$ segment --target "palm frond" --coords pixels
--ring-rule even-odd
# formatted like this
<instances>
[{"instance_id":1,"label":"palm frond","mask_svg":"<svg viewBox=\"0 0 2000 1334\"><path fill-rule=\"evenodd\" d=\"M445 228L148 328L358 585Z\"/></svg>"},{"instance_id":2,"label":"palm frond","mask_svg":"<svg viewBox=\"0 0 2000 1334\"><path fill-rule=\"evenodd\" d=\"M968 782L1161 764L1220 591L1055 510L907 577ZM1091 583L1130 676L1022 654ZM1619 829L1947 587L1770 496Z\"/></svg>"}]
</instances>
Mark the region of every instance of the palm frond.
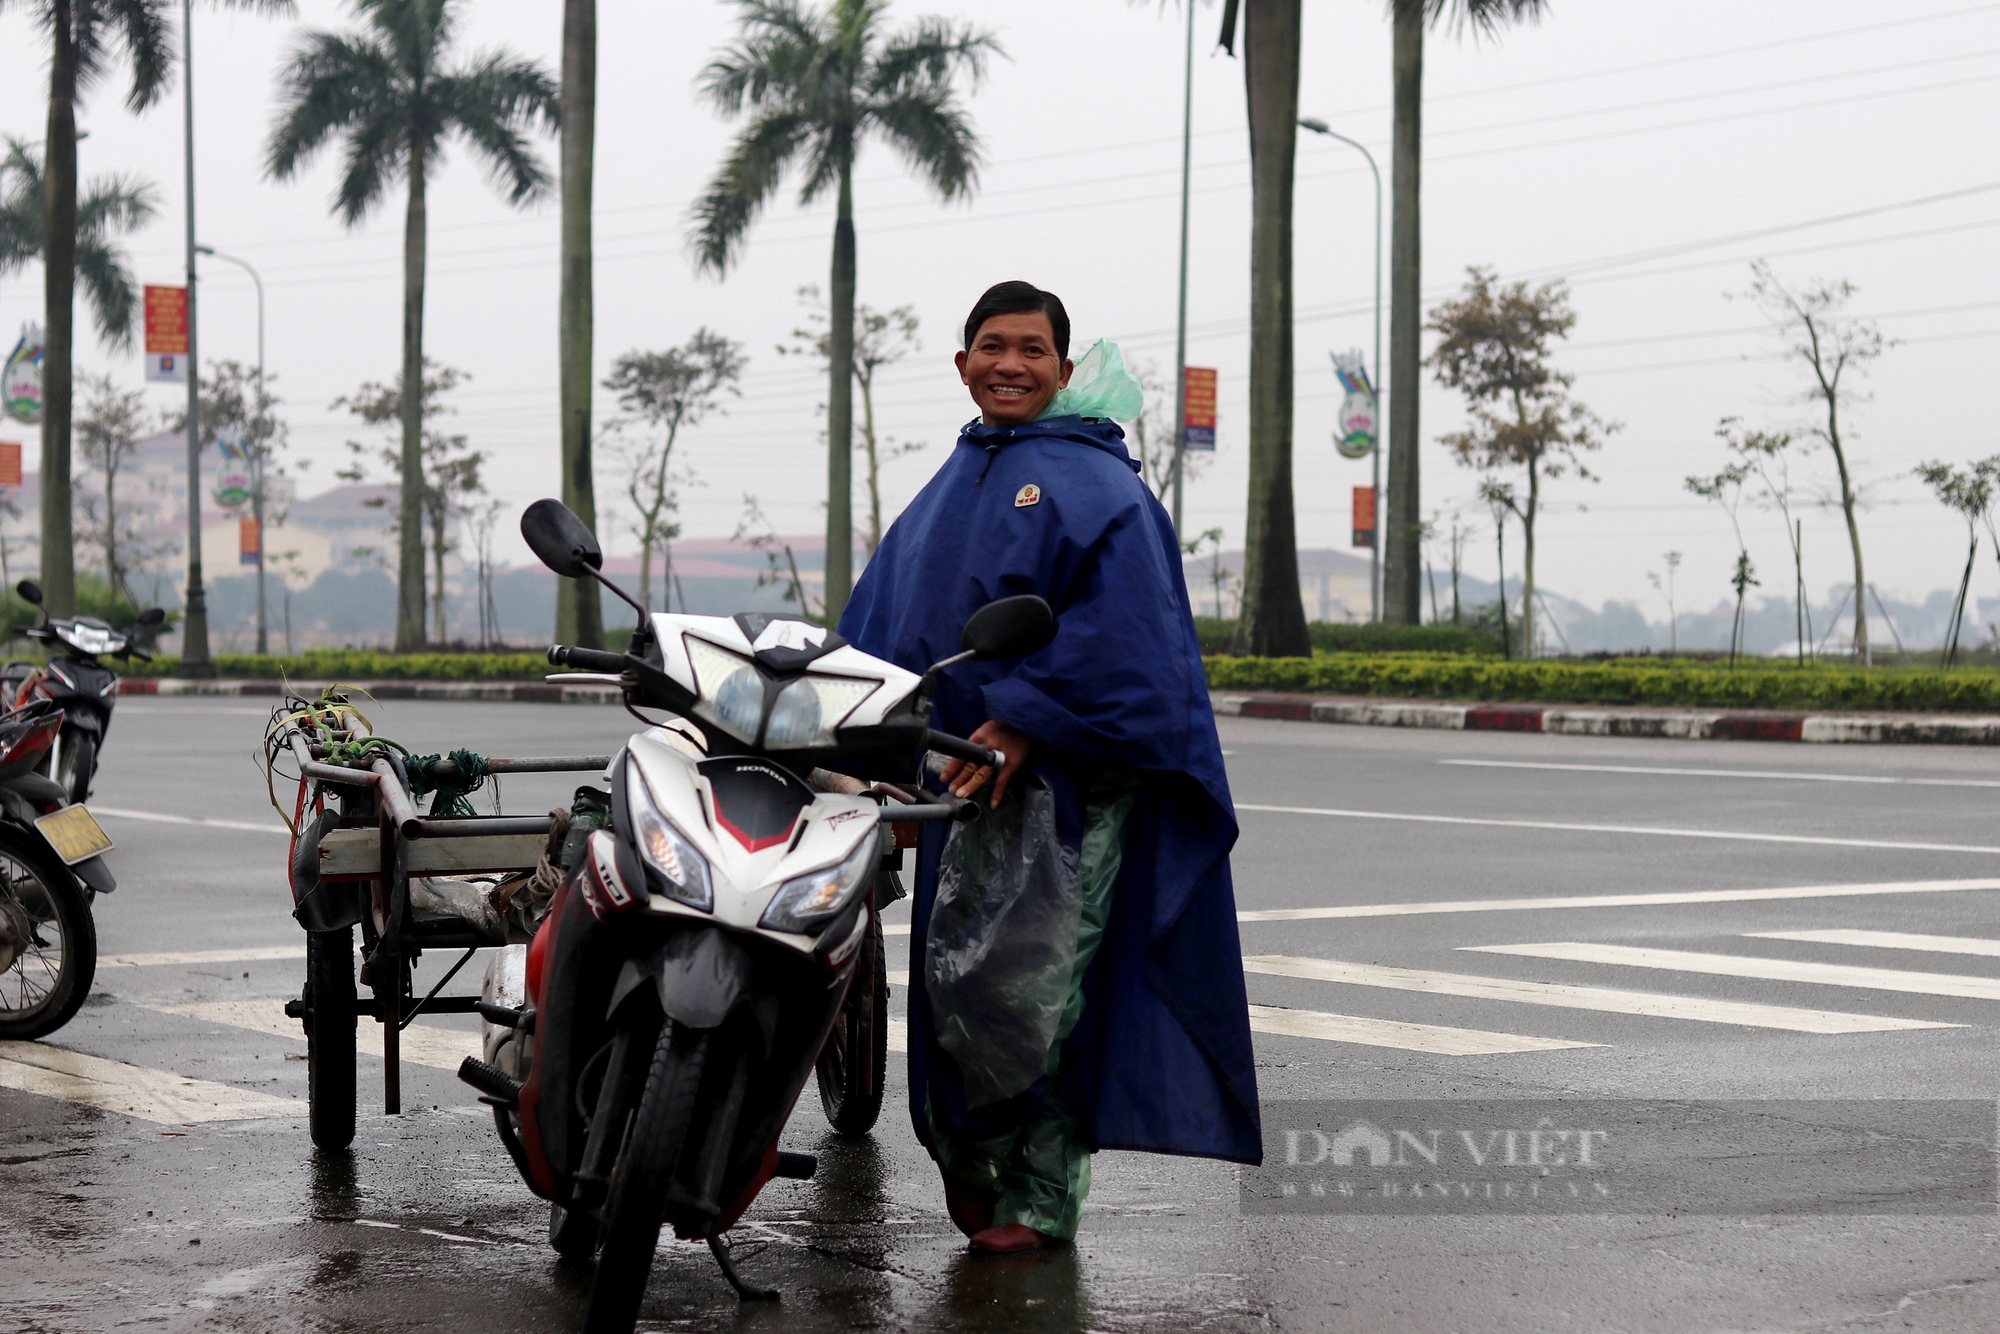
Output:
<instances>
[{"instance_id":1,"label":"palm frond","mask_svg":"<svg viewBox=\"0 0 2000 1334\"><path fill-rule=\"evenodd\" d=\"M1392 15L1420 7L1426 27L1444 27L1458 35L1470 30L1476 37L1492 37L1508 24L1524 24L1538 21L1548 10L1547 0L1388 0Z\"/></svg>"},{"instance_id":2,"label":"palm frond","mask_svg":"<svg viewBox=\"0 0 2000 1334\"><path fill-rule=\"evenodd\" d=\"M294 48L291 59L280 75L278 103L282 112L266 144L266 176L279 181L293 177L333 133L373 119L394 107L399 116L409 97L408 85L389 50L376 42L317 30L306 34Z\"/></svg>"},{"instance_id":3,"label":"palm frond","mask_svg":"<svg viewBox=\"0 0 2000 1334\"><path fill-rule=\"evenodd\" d=\"M6 156L0 159L0 275L10 274L41 254L45 221L44 191L40 160L31 154L25 142L8 136Z\"/></svg>"},{"instance_id":4,"label":"palm frond","mask_svg":"<svg viewBox=\"0 0 2000 1334\"><path fill-rule=\"evenodd\" d=\"M843 123L832 127L821 127L810 137L811 145L798 198L803 206L812 204L828 189L836 186L844 173L851 169L858 146L858 126Z\"/></svg>"},{"instance_id":5,"label":"palm frond","mask_svg":"<svg viewBox=\"0 0 2000 1334\"><path fill-rule=\"evenodd\" d=\"M826 46L819 33L794 12L799 23L783 27L773 24L745 33L737 44L722 51L705 67L697 81L698 94L721 114L736 115L748 107L762 106L774 99L807 98L822 81L815 73Z\"/></svg>"},{"instance_id":6,"label":"palm frond","mask_svg":"<svg viewBox=\"0 0 2000 1334\"><path fill-rule=\"evenodd\" d=\"M77 231L79 238L88 235L104 236L137 230L154 219L158 213L159 191L154 184L136 175L93 177L78 200Z\"/></svg>"},{"instance_id":7,"label":"palm frond","mask_svg":"<svg viewBox=\"0 0 2000 1334\"><path fill-rule=\"evenodd\" d=\"M874 104L869 109L869 117L913 171L924 177L946 201L970 197L983 161L978 138L964 109L959 104L948 86L924 88Z\"/></svg>"},{"instance_id":8,"label":"palm frond","mask_svg":"<svg viewBox=\"0 0 2000 1334\"><path fill-rule=\"evenodd\" d=\"M139 300L138 286L125 256L101 236L85 236L79 233L76 250L76 275L91 308L95 325L103 342L115 351L131 347Z\"/></svg>"},{"instance_id":9,"label":"palm frond","mask_svg":"<svg viewBox=\"0 0 2000 1334\"><path fill-rule=\"evenodd\" d=\"M169 0L99 0L94 4L77 6L79 19L86 8L96 11L95 32L100 53L107 54L101 31L106 24L116 29L122 53L131 68L131 81L125 101L128 110L137 113L152 105L171 85L175 59Z\"/></svg>"},{"instance_id":10,"label":"palm frond","mask_svg":"<svg viewBox=\"0 0 2000 1334\"><path fill-rule=\"evenodd\" d=\"M342 174L334 199L335 211L349 227L358 225L387 192L393 176L407 163L409 150L408 125L399 107L385 107L349 128L344 147Z\"/></svg>"},{"instance_id":11,"label":"palm frond","mask_svg":"<svg viewBox=\"0 0 2000 1334\"><path fill-rule=\"evenodd\" d=\"M989 58L1006 56L994 34L939 17L925 17L888 39L871 64L868 92L875 97L892 98L920 87L947 85L962 71L975 90L984 78Z\"/></svg>"},{"instance_id":12,"label":"palm frond","mask_svg":"<svg viewBox=\"0 0 2000 1334\"><path fill-rule=\"evenodd\" d=\"M777 187L784 169L812 128L806 117L790 109L761 114L737 137L729 155L692 210L691 244L699 267L720 274L725 272L751 222Z\"/></svg>"},{"instance_id":13,"label":"palm frond","mask_svg":"<svg viewBox=\"0 0 2000 1334\"><path fill-rule=\"evenodd\" d=\"M553 180L547 168L532 151L522 131L539 126L552 131L558 122L559 94L555 81L536 63L495 52L450 75L439 78L431 85L430 100L441 129L457 129L488 164L492 181L507 192L510 203L519 205L546 194Z\"/></svg>"}]
</instances>

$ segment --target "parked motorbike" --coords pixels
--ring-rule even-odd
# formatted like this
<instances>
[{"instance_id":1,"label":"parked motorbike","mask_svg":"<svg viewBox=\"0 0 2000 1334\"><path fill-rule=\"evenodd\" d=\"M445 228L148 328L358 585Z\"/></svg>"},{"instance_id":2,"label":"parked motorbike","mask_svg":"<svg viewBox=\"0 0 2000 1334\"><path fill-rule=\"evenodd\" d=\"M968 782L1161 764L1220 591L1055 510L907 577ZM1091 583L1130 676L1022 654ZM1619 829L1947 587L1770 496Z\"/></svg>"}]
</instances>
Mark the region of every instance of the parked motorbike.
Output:
<instances>
[{"instance_id":1,"label":"parked motorbike","mask_svg":"<svg viewBox=\"0 0 2000 1334\"><path fill-rule=\"evenodd\" d=\"M744 1298L776 1296L743 1281L722 1238L774 1176L810 1177L812 1157L779 1152L779 1136L855 985L875 995L884 962L875 905L892 822L977 818L978 806L903 788L895 795L817 791L805 780L816 768L866 779L915 780L927 751L999 768L1004 756L929 728L931 681L953 662L1030 653L1054 636L1054 618L1041 598L1016 596L986 606L965 626L963 650L922 677L859 651L822 626L798 617L755 613L730 618L641 613L629 653L552 646L551 663L584 668L622 686L629 707L663 709L693 723L705 747L664 726L636 733L609 766L609 820L574 823L575 862L527 951L524 1006L480 1005L489 1022L513 1030L513 1071L469 1058L460 1073L494 1104L502 1137L531 1189L552 1202L551 1241L566 1258L597 1258L586 1331L628 1334L637 1318L661 1228L707 1242L727 1278ZM633 601L598 573L602 553L589 529L559 502L541 500L524 513L521 532L542 563L564 578L595 578L618 597Z\"/></svg>"},{"instance_id":2,"label":"parked motorbike","mask_svg":"<svg viewBox=\"0 0 2000 1334\"><path fill-rule=\"evenodd\" d=\"M62 787L34 771L56 744L65 716L57 702L38 697L0 716L0 1039L24 1040L42 1037L67 1023L87 997L96 966L97 946L91 906L94 895L115 890L116 882L101 856L112 844L84 807L67 803Z\"/></svg>"},{"instance_id":3,"label":"parked motorbike","mask_svg":"<svg viewBox=\"0 0 2000 1334\"><path fill-rule=\"evenodd\" d=\"M16 660L0 665L0 708L9 708L30 697L52 700L63 708L63 724L39 771L62 787L69 803L81 805L88 797L116 698L118 675L99 659L118 656L150 661L152 656L136 646L133 637L92 616L51 621L44 612L42 623L20 632L48 646L47 664ZM44 594L35 582L24 579L15 590L24 600L40 608ZM138 617L138 629L153 629L165 624L165 611L152 607Z\"/></svg>"}]
</instances>

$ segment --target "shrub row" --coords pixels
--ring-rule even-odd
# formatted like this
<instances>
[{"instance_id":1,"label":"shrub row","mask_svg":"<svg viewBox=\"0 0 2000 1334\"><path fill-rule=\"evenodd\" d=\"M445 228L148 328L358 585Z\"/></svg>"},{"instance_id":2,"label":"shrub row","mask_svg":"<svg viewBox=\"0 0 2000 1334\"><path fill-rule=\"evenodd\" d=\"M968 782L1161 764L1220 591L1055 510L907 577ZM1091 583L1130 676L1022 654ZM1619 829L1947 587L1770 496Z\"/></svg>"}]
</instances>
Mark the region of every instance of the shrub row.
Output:
<instances>
[{"instance_id":1,"label":"shrub row","mask_svg":"<svg viewBox=\"0 0 2000 1334\"><path fill-rule=\"evenodd\" d=\"M372 650L321 649L293 655L219 655L214 658L217 676L232 679L365 682L379 680L427 680L472 681L539 680L551 670L543 653L394 653ZM122 674L151 677L171 677L179 674L179 658L163 656L148 664L132 660L129 669L119 664Z\"/></svg>"},{"instance_id":2,"label":"shrub row","mask_svg":"<svg viewBox=\"0 0 2000 1334\"><path fill-rule=\"evenodd\" d=\"M1313 622L1308 625L1309 644L1316 653L1348 652L1353 653L1414 652L1497 656L1502 649L1497 636L1469 625L1435 624L1408 626L1373 623L1343 623ZM1204 654L1229 654L1236 627L1236 620L1198 617L1194 620Z\"/></svg>"},{"instance_id":3,"label":"shrub row","mask_svg":"<svg viewBox=\"0 0 2000 1334\"><path fill-rule=\"evenodd\" d=\"M1824 709L2000 713L2000 672L1962 669L1947 673L1934 670L1816 666L1748 665L1734 668L1655 661L1588 663L1501 660L1435 655L1371 655L1338 653L1310 658L1207 658L1208 683L1216 689L1500 701L1784 709Z\"/></svg>"}]
</instances>

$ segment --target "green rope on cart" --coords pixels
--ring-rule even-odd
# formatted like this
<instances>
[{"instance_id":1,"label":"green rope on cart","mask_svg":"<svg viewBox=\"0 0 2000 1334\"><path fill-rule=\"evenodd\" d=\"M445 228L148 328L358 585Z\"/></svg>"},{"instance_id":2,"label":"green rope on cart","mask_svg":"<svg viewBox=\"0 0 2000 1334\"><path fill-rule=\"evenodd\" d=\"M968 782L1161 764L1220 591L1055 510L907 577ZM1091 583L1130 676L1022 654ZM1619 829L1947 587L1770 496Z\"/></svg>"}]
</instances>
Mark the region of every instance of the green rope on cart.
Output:
<instances>
[{"instance_id":1,"label":"green rope on cart","mask_svg":"<svg viewBox=\"0 0 2000 1334\"><path fill-rule=\"evenodd\" d=\"M459 777L448 780L437 780L434 771L447 757L439 755L405 756L413 797L420 797L428 793L435 793L429 814L433 816L472 816L476 814L468 795L483 787L490 772L486 758L465 748L450 752L448 759L458 772Z\"/></svg>"}]
</instances>

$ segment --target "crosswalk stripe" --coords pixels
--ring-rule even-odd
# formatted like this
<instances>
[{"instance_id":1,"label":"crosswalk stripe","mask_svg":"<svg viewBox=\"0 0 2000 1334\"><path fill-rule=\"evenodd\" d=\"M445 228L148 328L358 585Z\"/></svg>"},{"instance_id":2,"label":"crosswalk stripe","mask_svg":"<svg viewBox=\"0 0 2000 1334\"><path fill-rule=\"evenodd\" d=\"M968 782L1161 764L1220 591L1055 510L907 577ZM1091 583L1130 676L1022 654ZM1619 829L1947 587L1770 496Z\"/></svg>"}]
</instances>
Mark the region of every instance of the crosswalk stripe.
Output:
<instances>
[{"instance_id":1,"label":"crosswalk stripe","mask_svg":"<svg viewBox=\"0 0 2000 1334\"><path fill-rule=\"evenodd\" d=\"M1665 827L1597 824L1391 812L1333 808L1314 808L1236 803L1235 811L1305 815L1353 819L1490 827L1730 841L1749 841L1799 845L1855 847L1876 849L1987 854L2000 853L2000 846L1897 841Z\"/></svg>"},{"instance_id":2,"label":"crosswalk stripe","mask_svg":"<svg viewBox=\"0 0 2000 1334\"><path fill-rule=\"evenodd\" d=\"M2000 958L2000 939L1961 937L1850 929L1746 933L1748 937L1837 944Z\"/></svg>"},{"instance_id":3,"label":"crosswalk stripe","mask_svg":"<svg viewBox=\"0 0 2000 1334\"><path fill-rule=\"evenodd\" d=\"M1803 771L1768 771L1510 761L1473 759L1446 759L1438 761L1439 765L1512 769L1777 780L1790 780L1858 784L1990 788L2000 787L2000 780L1950 779L1889 776L1833 774Z\"/></svg>"},{"instance_id":4,"label":"crosswalk stripe","mask_svg":"<svg viewBox=\"0 0 2000 1334\"><path fill-rule=\"evenodd\" d=\"M1532 981L1285 956L1251 956L1243 959L1246 972L1472 998L1821 1034L1835 1034L1961 1027L1965 1025Z\"/></svg>"},{"instance_id":5,"label":"crosswalk stripe","mask_svg":"<svg viewBox=\"0 0 2000 1334\"><path fill-rule=\"evenodd\" d=\"M271 822L250 822L202 817L193 817L121 808L105 807L93 804L89 807L94 814L112 817L158 823L207 827L290 836L290 832L283 824Z\"/></svg>"},{"instance_id":6,"label":"crosswalk stripe","mask_svg":"<svg viewBox=\"0 0 2000 1334\"><path fill-rule=\"evenodd\" d=\"M1480 1055L1575 1049L1604 1045L1559 1039L1554 1039L1252 1004L1248 1007L1252 1032L1451 1055Z\"/></svg>"},{"instance_id":7,"label":"crosswalk stripe","mask_svg":"<svg viewBox=\"0 0 2000 1334\"><path fill-rule=\"evenodd\" d=\"M307 1109L302 1102L106 1059L34 1042L0 1041L0 1086L132 1116L158 1124L169 1125L303 1116Z\"/></svg>"},{"instance_id":8,"label":"crosswalk stripe","mask_svg":"<svg viewBox=\"0 0 2000 1334\"><path fill-rule=\"evenodd\" d=\"M241 1028L304 1043L302 1023L283 1014L283 998L166 1004L140 1004L140 1008L227 1026ZM418 1022L401 1031L401 1060L456 1072L464 1057L483 1054L480 1033L440 1028ZM372 1024L364 1024L359 1035L360 1054L380 1057L380 1037L371 1035Z\"/></svg>"},{"instance_id":9,"label":"crosswalk stripe","mask_svg":"<svg viewBox=\"0 0 2000 1334\"><path fill-rule=\"evenodd\" d=\"M168 966L175 965L292 960L304 961L305 949L303 942L285 946L156 953L117 954L101 956L98 961L98 968Z\"/></svg>"},{"instance_id":10,"label":"crosswalk stripe","mask_svg":"<svg viewBox=\"0 0 2000 1334\"><path fill-rule=\"evenodd\" d=\"M1867 883L1702 891L1657 892L1603 895L1415 902L1239 911L1238 922L1262 922L1490 912L1671 905L1962 892L2000 890L2000 879L1986 879Z\"/></svg>"},{"instance_id":11,"label":"crosswalk stripe","mask_svg":"<svg viewBox=\"0 0 2000 1334\"><path fill-rule=\"evenodd\" d=\"M1576 942L1552 942L1531 944L1458 947L1462 950L1588 963L1598 963L1752 979L1809 983L1914 994L2000 1001L2000 978L1991 978L1661 949Z\"/></svg>"}]
</instances>

